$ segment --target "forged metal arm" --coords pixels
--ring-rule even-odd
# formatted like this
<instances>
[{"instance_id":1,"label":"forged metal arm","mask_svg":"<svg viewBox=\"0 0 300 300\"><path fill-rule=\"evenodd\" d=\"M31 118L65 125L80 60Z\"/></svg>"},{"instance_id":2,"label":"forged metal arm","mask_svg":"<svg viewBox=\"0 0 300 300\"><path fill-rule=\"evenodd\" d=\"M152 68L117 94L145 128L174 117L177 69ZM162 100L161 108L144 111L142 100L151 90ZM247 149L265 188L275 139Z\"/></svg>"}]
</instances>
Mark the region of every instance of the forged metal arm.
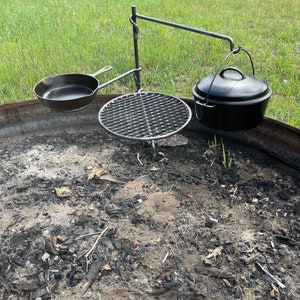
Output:
<instances>
[{"instance_id":1,"label":"forged metal arm","mask_svg":"<svg viewBox=\"0 0 300 300\"><path fill-rule=\"evenodd\" d=\"M136 23L136 19L138 18L157 23L161 24L180 29L200 34L216 38L225 40L229 42L230 44L230 51L234 51L234 42L232 38L228 36L208 31L195 28L175 23L170 22L163 20L150 17L137 14L136 11L135 6L132 6L132 16L130 17L130 21L134 27L135 29L135 34L138 34L138 27Z\"/></svg>"}]
</instances>

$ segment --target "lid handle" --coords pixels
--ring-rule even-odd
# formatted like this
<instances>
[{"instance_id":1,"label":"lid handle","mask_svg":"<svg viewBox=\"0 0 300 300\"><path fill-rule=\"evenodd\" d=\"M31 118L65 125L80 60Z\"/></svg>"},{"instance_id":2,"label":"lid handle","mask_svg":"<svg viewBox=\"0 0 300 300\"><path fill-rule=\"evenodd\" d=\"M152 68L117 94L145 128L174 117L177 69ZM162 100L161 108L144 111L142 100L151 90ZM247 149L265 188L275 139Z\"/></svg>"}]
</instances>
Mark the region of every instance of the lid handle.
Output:
<instances>
[{"instance_id":1,"label":"lid handle","mask_svg":"<svg viewBox=\"0 0 300 300\"><path fill-rule=\"evenodd\" d=\"M246 79L246 75L239 69L235 67L228 67L224 69L220 72L219 76L220 74L220 77L225 78L224 75L224 73L231 70L236 72L240 74L241 76L241 80L244 79Z\"/></svg>"},{"instance_id":2,"label":"lid handle","mask_svg":"<svg viewBox=\"0 0 300 300\"><path fill-rule=\"evenodd\" d=\"M253 76L255 73L253 61L251 56L249 52L243 48L241 47L237 47L239 48L235 49L228 54L223 60L219 66L216 73L215 74L211 82L207 93L206 99L206 103L208 106L209 102L209 94L213 84L218 74L219 74L225 71L230 68L224 69L224 70L220 72L221 67L222 67L227 60L231 55L239 53L240 51L244 51L247 55L249 57L252 69ZM234 69L238 70L237 68ZM233 68L232 66L231 68Z\"/></svg>"}]
</instances>

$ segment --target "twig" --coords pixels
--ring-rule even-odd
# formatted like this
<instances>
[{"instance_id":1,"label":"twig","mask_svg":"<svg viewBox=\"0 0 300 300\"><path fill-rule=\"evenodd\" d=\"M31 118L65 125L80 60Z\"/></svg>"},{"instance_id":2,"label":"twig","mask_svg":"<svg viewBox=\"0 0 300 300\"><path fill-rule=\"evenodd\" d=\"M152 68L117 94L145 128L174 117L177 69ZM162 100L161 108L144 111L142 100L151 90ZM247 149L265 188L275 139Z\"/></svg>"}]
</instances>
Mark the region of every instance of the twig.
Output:
<instances>
[{"instance_id":1,"label":"twig","mask_svg":"<svg viewBox=\"0 0 300 300\"><path fill-rule=\"evenodd\" d=\"M211 166L214 164L215 160L215 159L214 157L210 165Z\"/></svg>"},{"instance_id":2,"label":"twig","mask_svg":"<svg viewBox=\"0 0 300 300\"><path fill-rule=\"evenodd\" d=\"M99 258L93 262L90 269L87 274L86 277L81 283L79 287L81 290L82 296L86 293L92 283L97 276L101 271L105 263L104 259L103 258Z\"/></svg>"},{"instance_id":3,"label":"twig","mask_svg":"<svg viewBox=\"0 0 300 300\"><path fill-rule=\"evenodd\" d=\"M100 234L92 247L85 255L86 258L93 252L100 239L108 229L108 227L106 227Z\"/></svg>"},{"instance_id":4,"label":"twig","mask_svg":"<svg viewBox=\"0 0 300 300\"><path fill-rule=\"evenodd\" d=\"M279 287L284 288L286 287L283 283L276 278L264 268L257 262L256 261L257 266L265 273L273 280L277 283Z\"/></svg>"},{"instance_id":5,"label":"twig","mask_svg":"<svg viewBox=\"0 0 300 300\"><path fill-rule=\"evenodd\" d=\"M142 165L143 165L142 161L141 161L139 156L140 156L138 152L137 154L137 159L141 166Z\"/></svg>"},{"instance_id":6,"label":"twig","mask_svg":"<svg viewBox=\"0 0 300 300\"><path fill-rule=\"evenodd\" d=\"M164 264L169 255L169 251L168 250L162 261L162 264Z\"/></svg>"},{"instance_id":7,"label":"twig","mask_svg":"<svg viewBox=\"0 0 300 300\"><path fill-rule=\"evenodd\" d=\"M90 255L94 250L99 241L104 234L108 229L108 227L106 227L98 237L95 242L91 249L85 254L86 261L87 265L87 271L88 269L88 258Z\"/></svg>"}]
</instances>

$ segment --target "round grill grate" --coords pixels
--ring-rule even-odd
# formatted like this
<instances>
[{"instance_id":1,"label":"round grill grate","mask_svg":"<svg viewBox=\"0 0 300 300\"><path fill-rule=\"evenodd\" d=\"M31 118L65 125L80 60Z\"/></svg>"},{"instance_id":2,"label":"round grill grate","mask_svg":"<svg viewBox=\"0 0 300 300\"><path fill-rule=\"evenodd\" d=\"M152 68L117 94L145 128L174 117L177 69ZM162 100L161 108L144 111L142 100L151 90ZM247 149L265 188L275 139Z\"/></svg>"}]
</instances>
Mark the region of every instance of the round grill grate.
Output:
<instances>
[{"instance_id":1,"label":"round grill grate","mask_svg":"<svg viewBox=\"0 0 300 300\"><path fill-rule=\"evenodd\" d=\"M167 137L176 133L185 127L189 122L191 118L191 111L187 104L178 98L164 94L151 92L138 92L140 93L129 94L118 97L110 101L101 108L99 112L98 117L101 126L111 133L117 136L128 139L141 140L145 141L158 139Z\"/></svg>"}]
</instances>

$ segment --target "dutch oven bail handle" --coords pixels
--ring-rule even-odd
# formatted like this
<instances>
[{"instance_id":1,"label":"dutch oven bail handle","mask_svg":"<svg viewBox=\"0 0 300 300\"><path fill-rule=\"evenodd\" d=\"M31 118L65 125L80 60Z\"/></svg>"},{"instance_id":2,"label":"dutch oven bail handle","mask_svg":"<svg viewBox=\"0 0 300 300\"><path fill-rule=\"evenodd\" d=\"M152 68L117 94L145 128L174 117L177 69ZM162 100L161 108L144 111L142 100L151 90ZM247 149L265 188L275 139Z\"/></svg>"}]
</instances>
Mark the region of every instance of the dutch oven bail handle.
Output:
<instances>
[{"instance_id":1,"label":"dutch oven bail handle","mask_svg":"<svg viewBox=\"0 0 300 300\"><path fill-rule=\"evenodd\" d=\"M217 71L214 76L209 86L209 87L206 98L206 105L208 105L208 100L210 92L210 91L215 80L217 75L218 75L222 76L226 70L233 70L237 72L241 75L242 79L245 79L245 75L242 71L237 68L231 67L229 67L225 69L220 72L221 69L224 64L230 56L234 54L238 54L240 51L244 51L246 53L250 60L252 71L253 75L255 75L255 72L253 60L249 52L243 48L242 47L238 47L238 48L233 50L226 56L218 67Z\"/></svg>"}]
</instances>

